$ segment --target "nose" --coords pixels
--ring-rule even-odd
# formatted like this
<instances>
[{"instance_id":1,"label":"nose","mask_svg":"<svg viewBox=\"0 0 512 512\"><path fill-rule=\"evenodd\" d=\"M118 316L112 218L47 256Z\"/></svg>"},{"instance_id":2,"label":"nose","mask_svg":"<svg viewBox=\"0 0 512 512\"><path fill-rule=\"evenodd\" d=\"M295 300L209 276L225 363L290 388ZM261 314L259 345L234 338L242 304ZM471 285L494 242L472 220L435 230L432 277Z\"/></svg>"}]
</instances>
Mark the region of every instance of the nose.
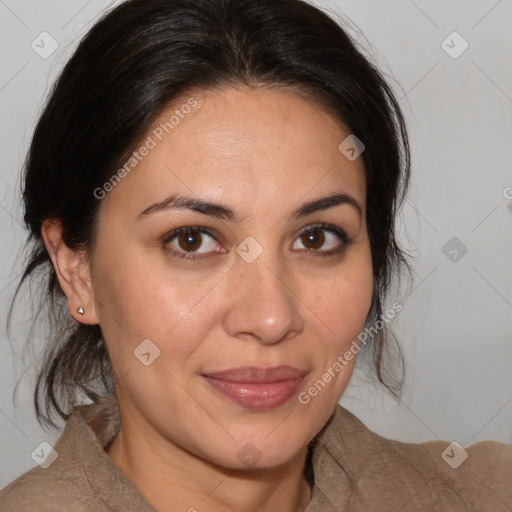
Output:
<instances>
[{"instance_id":1,"label":"nose","mask_svg":"<svg viewBox=\"0 0 512 512\"><path fill-rule=\"evenodd\" d=\"M249 264L238 256L228 278L230 280L227 307L224 317L224 327L227 333L234 337L255 339L263 344L274 344L296 335L303 329L303 319L299 311L300 299L284 272L283 266L262 256Z\"/></svg>"}]
</instances>

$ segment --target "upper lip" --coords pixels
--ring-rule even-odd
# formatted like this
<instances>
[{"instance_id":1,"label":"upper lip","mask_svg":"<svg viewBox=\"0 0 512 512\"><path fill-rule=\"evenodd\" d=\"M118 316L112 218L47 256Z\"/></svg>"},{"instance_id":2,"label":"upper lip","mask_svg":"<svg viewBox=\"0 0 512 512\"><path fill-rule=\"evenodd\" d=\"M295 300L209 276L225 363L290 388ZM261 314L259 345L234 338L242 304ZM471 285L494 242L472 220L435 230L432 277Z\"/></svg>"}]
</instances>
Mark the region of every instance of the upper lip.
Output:
<instances>
[{"instance_id":1,"label":"upper lip","mask_svg":"<svg viewBox=\"0 0 512 512\"><path fill-rule=\"evenodd\" d=\"M203 374L204 376L228 381L239 382L256 382L269 383L303 378L309 371L283 365L274 367L257 367L253 366L245 367L241 367L215 372L211 372Z\"/></svg>"}]
</instances>

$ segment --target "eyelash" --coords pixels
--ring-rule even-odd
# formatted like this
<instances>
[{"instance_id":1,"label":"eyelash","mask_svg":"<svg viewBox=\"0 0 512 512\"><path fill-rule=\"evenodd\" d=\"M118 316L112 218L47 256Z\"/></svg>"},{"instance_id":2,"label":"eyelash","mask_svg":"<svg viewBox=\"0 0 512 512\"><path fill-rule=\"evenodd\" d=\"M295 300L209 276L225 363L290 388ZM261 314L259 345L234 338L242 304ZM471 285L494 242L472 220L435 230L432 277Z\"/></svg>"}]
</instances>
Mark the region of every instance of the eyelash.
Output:
<instances>
[{"instance_id":1,"label":"eyelash","mask_svg":"<svg viewBox=\"0 0 512 512\"><path fill-rule=\"evenodd\" d=\"M185 260L201 260L214 256L217 252L211 252L202 256L192 255L193 253L180 252L174 249L168 249L167 244L172 241L181 234L190 232L195 233L204 233L216 240L216 234L208 228L200 226L187 226L176 229L165 235L162 242L164 250L173 257ZM309 257L333 257L341 253L351 241L351 240L341 228L329 224L321 223L309 226L299 233L298 238L299 238L311 231L320 230L325 230L335 235L341 240L342 244L340 247L328 251L314 250L302 250Z\"/></svg>"}]
</instances>

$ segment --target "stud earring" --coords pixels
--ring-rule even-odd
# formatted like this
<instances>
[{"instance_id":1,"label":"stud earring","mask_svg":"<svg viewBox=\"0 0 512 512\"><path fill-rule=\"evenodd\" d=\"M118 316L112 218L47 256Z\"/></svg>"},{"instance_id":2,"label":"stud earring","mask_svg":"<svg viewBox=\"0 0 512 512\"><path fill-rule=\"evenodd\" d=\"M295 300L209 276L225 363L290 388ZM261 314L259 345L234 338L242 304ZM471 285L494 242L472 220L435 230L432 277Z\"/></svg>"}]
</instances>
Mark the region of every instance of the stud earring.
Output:
<instances>
[{"instance_id":1,"label":"stud earring","mask_svg":"<svg viewBox=\"0 0 512 512\"><path fill-rule=\"evenodd\" d=\"M81 305L80 307L78 307L76 311L78 313L76 314L83 315L84 313L84 309Z\"/></svg>"}]
</instances>

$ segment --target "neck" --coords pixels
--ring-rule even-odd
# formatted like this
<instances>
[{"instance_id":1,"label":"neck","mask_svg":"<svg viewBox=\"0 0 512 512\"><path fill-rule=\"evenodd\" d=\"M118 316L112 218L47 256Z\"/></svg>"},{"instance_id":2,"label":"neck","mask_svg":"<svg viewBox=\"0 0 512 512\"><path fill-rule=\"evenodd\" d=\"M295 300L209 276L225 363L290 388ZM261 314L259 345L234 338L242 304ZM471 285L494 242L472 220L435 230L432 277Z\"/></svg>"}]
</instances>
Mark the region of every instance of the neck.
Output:
<instances>
[{"instance_id":1,"label":"neck","mask_svg":"<svg viewBox=\"0 0 512 512\"><path fill-rule=\"evenodd\" d=\"M311 498L311 489L304 475L307 447L301 450L292 460L277 468L250 470L236 470L217 466L186 451L163 437L146 435L143 428L129 428L130 421L127 426L123 425L108 451L108 455L114 463L137 488L149 503L159 512L170 512L176 510L195 512L211 511L236 512L242 510L246 512L263 512L270 511L291 512L304 511Z\"/></svg>"}]
</instances>

